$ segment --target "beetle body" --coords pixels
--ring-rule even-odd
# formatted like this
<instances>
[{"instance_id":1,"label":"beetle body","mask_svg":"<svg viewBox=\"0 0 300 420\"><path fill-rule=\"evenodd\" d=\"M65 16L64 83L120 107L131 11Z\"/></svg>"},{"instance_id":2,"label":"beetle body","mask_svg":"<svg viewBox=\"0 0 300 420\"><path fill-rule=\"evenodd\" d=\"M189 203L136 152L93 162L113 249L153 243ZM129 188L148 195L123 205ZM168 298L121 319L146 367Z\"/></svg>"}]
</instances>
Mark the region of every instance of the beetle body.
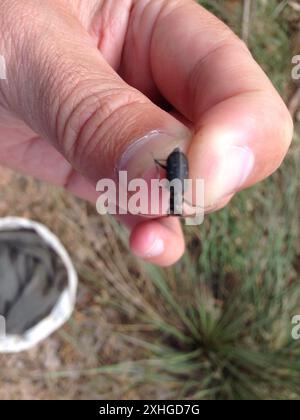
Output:
<instances>
[{"instance_id":1,"label":"beetle body","mask_svg":"<svg viewBox=\"0 0 300 420\"><path fill-rule=\"evenodd\" d=\"M176 193L174 186L170 185L170 192L169 215L172 216L178 216L182 215L182 211L184 199L183 197L184 195L185 180L189 178L189 171L188 160L185 154L179 148L175 148L168 157L166 161L166 165L163 165L156 161L157 164L162 167L166 170L166 178L170 183L175 180L179 181L181 185L181 194Z\"/></svg>"},{"instance_id":2,"label":"beetle body","mask_svg":"<svg viewBox=\"0 0 300 420\"><path fill-rule=\"evenodd\" d=\"M184 186L184 180L188 178L189 174L189 170L188 161L186 156L179 148L175 148L173 152L169 155L166 162L166 166L167 178L169 182L174 181L172 180L177 179L181 181Z\"/></svg>"}]
</instances>

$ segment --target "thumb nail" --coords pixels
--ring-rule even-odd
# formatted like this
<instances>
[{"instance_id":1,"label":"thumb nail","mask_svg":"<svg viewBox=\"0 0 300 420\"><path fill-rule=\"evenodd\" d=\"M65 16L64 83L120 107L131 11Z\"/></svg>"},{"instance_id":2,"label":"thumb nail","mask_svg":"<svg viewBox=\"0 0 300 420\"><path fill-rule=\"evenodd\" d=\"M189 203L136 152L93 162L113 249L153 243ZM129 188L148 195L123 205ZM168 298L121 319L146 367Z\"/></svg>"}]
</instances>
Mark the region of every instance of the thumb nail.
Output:
<instances>
[{"instance_id":1,"label":"thumb nail","mask_svg":"<svg viewBox=\"0 0 300 420\"><path fill-rule=\"evenodd\" d=\"M148 182L153 178L157 178L157 167L155 160L165 162L168 156L176 147L180 147L183 152L187 150L188 145L191 134L188 129L183 128L182 131L175 135L165 132L157 130L152 131L132 143L123 154L117 166L117 171L127 171L128 182L129 181L135 178L141 178Z\"/></svg>"}]
</instances>

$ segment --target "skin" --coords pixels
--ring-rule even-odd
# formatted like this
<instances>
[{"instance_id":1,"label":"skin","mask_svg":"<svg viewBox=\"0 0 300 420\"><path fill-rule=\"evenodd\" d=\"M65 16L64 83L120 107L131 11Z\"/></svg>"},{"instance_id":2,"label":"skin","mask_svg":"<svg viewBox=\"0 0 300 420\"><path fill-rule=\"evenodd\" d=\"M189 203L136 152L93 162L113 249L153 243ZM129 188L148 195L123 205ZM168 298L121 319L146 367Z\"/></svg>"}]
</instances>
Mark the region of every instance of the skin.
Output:
<instances>
[{"instance_id":1,"label":"skin","mask_svg":"<svg viewBox=\"0 0 300 420\"><path fill-rule=\"evenodd\" d=\"M240 132L255 156L255 162L249 176L238 189L220 198L214 208L223 208L237 191L257 183L275 171L281 163L290 145L293 129L292 121L286 107L266 76L255 62L244 44L220 21L191 0L53 0L49 1L29 0L2 0L0 14L0 53L5 57L7 68L7 81L0 81L0 164L66 188L79 197L92 201L96 200L95 186L99 178L113 176L113 170L121 154L132 141L157 128L166 129L170 132L180 131L182 122L192 128L194 133L188 153L193 176L202 175L206 168L201 162L201 156L206 155L207 171L213 160L213 150L217 147L213 140L215 128L229 127ZM133 252L153 263L164 266L175 263L184 252L184 240L178 220L171 218L142 221L134 216L121 220L132 229L130 243ZM153 240L163 240L164 250L159 256L148 258L146 254ZM171 113L164 111L166 102L174 107ZM249 124L249 114L255 123Z\"/></svg>"}]
</instances>

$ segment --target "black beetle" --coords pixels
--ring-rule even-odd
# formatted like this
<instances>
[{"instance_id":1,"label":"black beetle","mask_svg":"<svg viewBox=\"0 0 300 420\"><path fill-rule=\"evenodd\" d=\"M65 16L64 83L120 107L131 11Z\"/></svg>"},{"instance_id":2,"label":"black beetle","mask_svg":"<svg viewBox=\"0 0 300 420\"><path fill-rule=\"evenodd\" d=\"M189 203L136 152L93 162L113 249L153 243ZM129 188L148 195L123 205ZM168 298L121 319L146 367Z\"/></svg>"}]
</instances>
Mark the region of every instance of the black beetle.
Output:
<instances>
[{"instance_id":1,"label":"black beetle","mask_svg":"<svg viewBox=\"0 0 300 420\"><path fill-rule=\"evenodd\" d=\"M161 164L161 160L155 159L155 163L166 171L166 176L167 180L171 183L172 181L177 180L181 183L181 194L177 195L174 186L170 186L169 216L182 216L182 212L184 200L185 186L185 180L187 180L189 176L189 167L188 160L185 154L181 151L179 147L176 147L170 154L167 159L165 164Z\"/></svg>"}]
</instances>

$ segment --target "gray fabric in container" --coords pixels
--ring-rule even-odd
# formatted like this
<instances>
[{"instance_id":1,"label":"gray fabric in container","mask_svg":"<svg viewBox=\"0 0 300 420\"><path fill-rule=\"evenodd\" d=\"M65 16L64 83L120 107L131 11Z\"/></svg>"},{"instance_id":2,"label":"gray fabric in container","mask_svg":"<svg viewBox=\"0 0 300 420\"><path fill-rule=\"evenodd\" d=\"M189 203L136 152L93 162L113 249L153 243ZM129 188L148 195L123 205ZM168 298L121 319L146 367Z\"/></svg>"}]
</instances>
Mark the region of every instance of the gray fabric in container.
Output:
<instances>
[{"instance_id":1,"label":"gray fabric in container","mask_svg":"<svg viewBox=\"0 0 300 420\"><path fill-rule=\"evenodd\" d=\"M37 234L34 230L26 229L6 231L0 231L0 315L4 315L6 322L6 334L22 334L27 330L35 325L51 312L63 290L68 285L68 275L65 267L61 259L52 248L49 247Z\"/></svg>"}]
</instances>

